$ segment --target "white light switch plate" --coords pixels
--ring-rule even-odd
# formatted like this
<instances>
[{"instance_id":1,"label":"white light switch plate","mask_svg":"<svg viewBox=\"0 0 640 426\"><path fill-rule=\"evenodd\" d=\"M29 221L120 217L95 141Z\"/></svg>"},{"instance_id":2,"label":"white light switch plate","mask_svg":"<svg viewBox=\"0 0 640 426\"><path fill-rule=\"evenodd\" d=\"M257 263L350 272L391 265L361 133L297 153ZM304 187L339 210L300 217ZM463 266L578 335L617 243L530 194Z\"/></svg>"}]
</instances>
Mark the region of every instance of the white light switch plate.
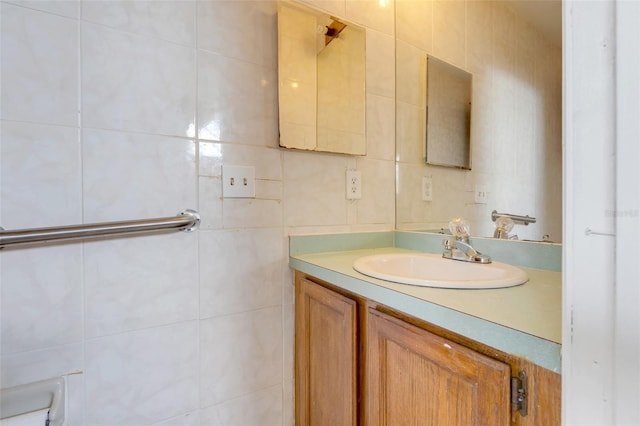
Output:
<instances>
[{"instance_id":1,"label":"white light switch plate","mask_svg":"<svg viewBox=\"0 0 640 426\"><path fill-rule=\"evenodd\" d=\"M476 185L475 187L474 194L474 200L476 204L487 204L488 200L488 194L487 190L484 186L480 185Z\"/></svg>"},{"instance_id":2,"label":"white light switch plate","mask_svg":"<svg viewBox=\"0 0 640 426\"><path fill-rule=\"evenodd\" d=\"M252 166L242 166L222 165L223 198L255 198L255 168Z\"/></svg>"}]
</instances>

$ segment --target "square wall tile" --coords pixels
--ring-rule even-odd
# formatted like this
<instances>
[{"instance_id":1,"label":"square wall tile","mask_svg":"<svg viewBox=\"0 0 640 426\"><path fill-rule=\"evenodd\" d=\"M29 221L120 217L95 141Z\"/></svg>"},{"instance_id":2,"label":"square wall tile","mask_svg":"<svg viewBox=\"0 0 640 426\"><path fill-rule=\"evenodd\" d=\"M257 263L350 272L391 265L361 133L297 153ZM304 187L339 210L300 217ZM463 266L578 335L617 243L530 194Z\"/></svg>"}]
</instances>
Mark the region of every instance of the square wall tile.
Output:
<instances>
[{"instance_id":1,"label":"square wall tile","mask_svg":"<svg viewBox=\"0 0 640 426\"><path fill-rule=\"evenodd\" d=\"M0 255L1 307L0 311L1 337L0 345L3 355L61 345L81 341L83 328L82 287L82 248L78 245L59 245L52 247L26 248L15 250L4 250Z\"/></svg>"},{"instance_id":2,"label":"square wall tile","mask_svg":"<svg viewBox=\"0 0 640 426\"><path fill-rule=\"evenodd\" d=\"M395 156L395 104L394 99L371 94L367 94L366 121L367 128L366 132L367 144L366 148L367 152L367 158L387 160L393 160Z\"/></svg>"},{"instance_id":3,"label":"square wall tile","mask_svg":"<svg viewBox=\"0 0 640 426\"><path fill-rule=\"evenodd\" d=\"M122 31L144 35L189 46L195 46L195 23L196 3L201 3L192 0L146 1L113 0L93 0L82 2L82 19Z\"/></svg>"},{"instance_id":4,"label":"square wall tile","mask_svg":"<svg viewBox=\"0 0 640 426\"><path fill-rule=\"evenodd\" d=\"M346 175L346 171L348 167L348 160L342 156L318 153L284 152L284 214L286 226L321 226L343 224L347 224Z\"/></svg>"},{"instance_id":5,"label":"square wall tile","mask_svg":"<svg viewBox=\"0 0 640 426\"><path fill-rule=\"evenodd\" d=\"M346 18L366 27L386 34L390 36L394 36L394 0L346 0Z\"/></svg>"},{"instance_id":6,"label":"square wall tile","mask_svg":"<svg viewBox=\"0 0 640 426\"><path fill-rule=\"evenodd\" d=\"M216 142L199 141L199 175L220 178L222 173L222 166L224 158L223 155L223 147L229 145Z\"/></svg>"},{"instance_id":7,"label":"square wall tile","mask_svg":"<svg viewBox=\"0 0 640 426\"><path fill-rule=\"evenodd\" d=\"M434 203L422 201L420 188L422 176L432 176L432 174L428 173L424 164L406 163L398 163L397 168L397 192L396 221L399 229L411 229L420 224L426 222L431 215Z\"/></svg>"},{"instance_id":8,"label":"square wall tile","mask_svg":"<svg viewBox=\"0 0 640 426\"><path fill-rule=\"evenodd\" d=\"M264 229L209 232L200 232L200 318L207 318L232 313L243 312L265 307L282 305L281 287L282 266L280 261L283 257L281 229Z\"/></svg>"},{"instance_id":9,"label":"square wall tile","mask_svg":"<svg viewBox=\"0 0 640 426\"><path fill-rule=\"evenodd\" d=\"M86 409L85 420L87 425L97 426L104 425L133 425L152 424L196 409L198 405L198 324L196 320L167 326L89 340L85 343L86 361L85 374L86 390Z\"/></svg>"},{"instance_id":10,"label":"square wall tile","mask_svg":"<svg viewBox=\"0 0 640 426\"><path fill-rule=\"evenodd\" d=\"M181 46L158 39L117 31L91 23L82 23L82 100L83 122L84 127L143 132L165 135L195 137L196 73L194 49Z\"/></svg>"},{"instance_id":11,"label":"square wall tile","mask_svg":"<svg viewBox=\"0 0 640 426\"><path fill-rule=\"evenodd\" d=\"M225 316L217 317L201 321L200 330L200 407L206 407L249 394L282 383L282 307L274 307Z\"/></svg>"},{"instance_id":12,"label":"square wall tile","mask_svg":"<svg viewBox=\"0 0 640 426\"><path fill-rule=\"evenodd\" d=\"M414 105L398 101L396 104L397 113L397 130L396 153L396 160L406 163L424 164L426 156L426 110Z\"/></svg>"},{"instance_id":13,"label":"square wall tile","mask_svg":"<svg viewBox=\"0 0 640 426\"><path fill-rule=\"evenodd\" d=\"M282 406L282 385L276 385L242 397L234 399L206 408L201 411L201 424L210 426L247 425L276 426L283 426Z\"/></svg>"},{"instance_id":14,"label":"square wall tile","mask_svg":"<svg viewBox=\"0 0 640 426\"><path fill-rule=\"evenodd\" d=\"M396 45L396 57L399 64L397 71L397 100L401 102L408 103L417 107L424 107L426 104L426 72L427 52L417 48L407 43L398 41Z\"/></svg>"},{"instance_id":15,"label":"square wall tile","mask_svg":"<svg viewBox=\"0 0 640 426\"><path fill-rule=\"evenodd\" d=\"M492 42L492 30L487 30L492 28L492 2L467 2L467 60L468 70L475 76L478 71L492 64L492 53L493 49Z\"/></svg>"},{"instance_id":16,"label":"square wall tile","mask_svg":"<svg viewBox=\"0 0 640 426\"><path fill-rule=\"evenodd\" d=\"M405 42L425 51L431 51L432 47L433 17L433 1L395 0L396 14L396 36L398 40Z\"/></svg>"},{"instance_id":17,"label":"square wall tile","mask_svg":"<svg viewBox=\"0 0 640 426\"><path fill-rule=\"evenodd\" d=\"M466 58L467 54L466 45L466 33L467 29L466 12L466 1L433 0L433 53L436 57L460 68L466 69Z\"/></svg>"},{"instance_id":18,"label":"square wall tile","mask_svg":"<svg viewBox=\"0 0 640 426\"><path fill-rule=\"evenodd\" d=\"M395 203L388 202L395 197L395 162L362 158L358 160L358 169L362 174L362 199L357 201L357 224L384 224L389 229L393 229L395 221Z\"/></svg>"},{"instance_id":19,"label":"square wall tile","mask_svg":"<svg viewBox=\"0 0 640 426\"><path fill-rule=\"evenodd\" d=\"M85 333L87 337L93 337L173 323L197 318L198 312L198 234L178 232L170 234L89 242L85 244Z\"/></svg>"},{"instance_id":20,"label":"square wall tile","mask_svg":"<svg viewBox=\"0 0 640 426\"><path fill-rule=\"evenodd\" d=\"M506 6L499 4L494 4L492 8L492 23L493 27L492 36L493 58L494 65L498 66L504 73L512 75L515 71L515 59L517 43L517 35L520 30L516 16L514 12Z\"/></svg>"},{"instance_id":21,"label":"square wall tile","mask_svg":"<svg viewBox=\"0 0 640 426\"><path fill-rule=\"evenodd\" d=\"M366 90L367 94L373 94L390 98L395 98L395 41L393 36L376 31L366 30Z\"/></svg>"},{"instance_id":22,"label":"square wall tile","mask_svg":"<svg viewBox=\"0 0 640 426\"><path fill-rule=\"evenodd\" d=\"M0 132L0 180L2 184L0 188L0 213L1 225L6 229L17 229L77 224L82 222L82 199L81 152L78 132L75 128L2 121Z\"/></svg>"},{"instance_id":23,"label":"square wall tile","mask_svg":"<svg viewBox=\"0 0 640 426\"><path fill-rule=\"evenodd\" d=\"M277 28L276 1L267 0L247 1L198 1L198 48L211 51L222 55L275 69L277 64Z\"/></svg>"},{"instance_id":24,"label":"square wall tile","mask_svg":"<svg viewBox=\"0 0 640 426\"><path fill-rule=\"evenodd\" d=\"M0 93L1 117L5 119L72 126L78 126L78 68L79 64L78 51L78 21L63 17L2 2L0 6L1 13L0 66ZM51 5L55 2L42 2Z\"/></svg>"},{"instance_id":25,"label":"square wall tile","mask_svg":"<svg viewBox=\"0 0 640 426\"><path fill-rule=\"evenodd\" d=\"M222 185L220 177L199 177L199 200L198 211L201 217L200 230L222 229L223 218L222 203Z\"/></svg>"},{"instance_id":26,"label":"square wall tile","mask_svg":"<svg viewBox=\"0 0 640 426\"><path fill-rule=\"evenodd\" d=\"M274 69L200 50L198 54L198 108L199 138L208 140L277 147L278 143L277 92L277 73Z\"/></svg>"},{"instance_id":27,"label":"square wall tile","mask_svg":"<svg viewBox=\"0 0 640 426\"><path fill-rule=\"evenodd\" d=\"M151 135L123 133L98 130L84 130L83 135L84 213L86 222L141 219L172 216L187 208L196 208L196 182L195 144L193 140Z\"/></svg>"}]
</instances>

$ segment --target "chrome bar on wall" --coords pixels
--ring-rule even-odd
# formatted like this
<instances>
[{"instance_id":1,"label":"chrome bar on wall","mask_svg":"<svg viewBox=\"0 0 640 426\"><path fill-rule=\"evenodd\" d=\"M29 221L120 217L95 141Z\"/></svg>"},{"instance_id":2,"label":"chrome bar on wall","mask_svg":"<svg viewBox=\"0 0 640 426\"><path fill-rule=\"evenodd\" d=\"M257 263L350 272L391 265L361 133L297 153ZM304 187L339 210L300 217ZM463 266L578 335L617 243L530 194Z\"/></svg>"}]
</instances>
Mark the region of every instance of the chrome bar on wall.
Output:
<instances>
[{"instance_id":1,"label":"chrome bar on wall","mask_svg":"<svg viewBox=\"0 0 640 426\"><path fill-rule=\"evenodd\" d=\"M43 228L39 228L15 230L4 230L0 227L0 249L18 246L33 245L47 242L81 240L113 236L149 234L161 231L181 231L190 232L195 230L199 227L200 219L198 212L191 210L186 210L173 217L99 223Z\"/></svg>"},{"instance_id":2,"label":"chrome bar on wall","mask_svg":"<svg viewBox=\"0 0 640 426\"><path fill-rule=\"evenodd\" d=\"M498 217L506 217L512 219L516 223L527 225L530 223L535 223L537 218L528 216L517 215L506 213L499 213L495 210L492 211L491 219L495 222Z\"/></svg>"}]
</instances>

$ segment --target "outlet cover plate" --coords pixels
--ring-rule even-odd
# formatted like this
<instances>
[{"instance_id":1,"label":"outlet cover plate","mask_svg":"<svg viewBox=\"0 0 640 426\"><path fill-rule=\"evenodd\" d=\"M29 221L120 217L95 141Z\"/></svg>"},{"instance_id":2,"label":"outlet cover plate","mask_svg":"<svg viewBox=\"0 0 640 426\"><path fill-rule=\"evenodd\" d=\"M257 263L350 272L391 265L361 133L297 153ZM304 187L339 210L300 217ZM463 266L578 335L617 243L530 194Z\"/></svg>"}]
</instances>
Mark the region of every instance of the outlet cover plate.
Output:
<instances>
[{"instance_id":1,"label":"outlet cover plate","mask_svg":"<svg viewBox=\"0 0 640 426\"><path fill-rule=\"evenodd\" d=\"M244 166L222 165L223 198L255 198L255 168L252 166Z\"/></svg>"},{"instance_id":2,"label":"outlet cover plate","mask_svg":"<svg viewBox=\"0 0 640 426\"><path fill-rule=\"evenodd\" d=\"M361 172L356 170L347 170L346 175L346 198L349 200L356 200L362 198L362 179Z\"/></svg>"},{"instance_id":3,"label":"outlet cover plate","mask_svg":"<svg viewBox=\"0 0 640 426\"><path fill-rule=\"evenodd\" d=\"M422 179L422 200L425 201L429 202L433 201L433 184L432 177L428 176L423 176Z\"/></svg>"}]
</instances>

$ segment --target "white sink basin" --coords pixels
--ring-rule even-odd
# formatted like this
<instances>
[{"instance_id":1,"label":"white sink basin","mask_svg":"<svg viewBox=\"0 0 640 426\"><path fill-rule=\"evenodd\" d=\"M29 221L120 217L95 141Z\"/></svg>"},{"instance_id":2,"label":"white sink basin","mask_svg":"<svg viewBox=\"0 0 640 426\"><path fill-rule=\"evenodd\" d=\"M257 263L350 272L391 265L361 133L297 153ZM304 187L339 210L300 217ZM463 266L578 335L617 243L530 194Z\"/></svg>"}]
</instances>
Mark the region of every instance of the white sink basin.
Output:
<instances>
[{"instance_id":1,"label":"white sink basin","mask_svg":"<svg viewBox=\"0 0 640 426\"><path fill-rule=\"evenodd\" d=\"M400 254L384 254L361 257L354 262L353 268L360 273L376 278L393 282L420 286L444 288L473 289L500 288L519 285L528 281L528 276L523 270L514 266L498 262L483 264L444 259L441 255L424 253L404 253Z\"/></svg>"}]
</instances>

